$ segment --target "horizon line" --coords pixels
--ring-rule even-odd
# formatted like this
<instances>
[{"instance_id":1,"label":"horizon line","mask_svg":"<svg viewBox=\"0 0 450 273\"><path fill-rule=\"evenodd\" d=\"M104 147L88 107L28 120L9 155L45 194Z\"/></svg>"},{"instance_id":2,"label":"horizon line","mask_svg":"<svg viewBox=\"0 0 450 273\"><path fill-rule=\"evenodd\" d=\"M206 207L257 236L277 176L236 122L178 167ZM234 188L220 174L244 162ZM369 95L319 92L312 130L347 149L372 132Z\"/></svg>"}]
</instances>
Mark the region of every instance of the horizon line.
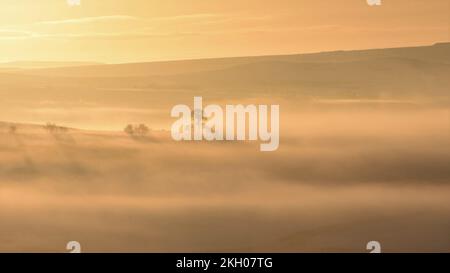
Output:
<instances>
[{"instance_id":1,"label":"horizon line","mask_svg":"<svg viewBox=\"0 0 450 273\"><path fill-rule=\"evenodd\" d=\"M224 56L196 58L183 58L177 59L155 60L134 61L124 62L106 62L91 60L85 60L75 61L71 60L63 61L27 60L19 60L4 62L0 62L0 69L2 65L10 65L16 63L52 63L56 64L61 63L61 64L65 63L80 64L85 63L85 65L80 65L66 66L68 67L97 66L95 65L122 65L131 64L154 63L167 63L172 62L195 61L210 60L233 59L259 57L291 56L300 55L309 55L329 53L342 52L351 52L377 50L396 49L409 48L426 47L430 47L439 45L450 44L450 40L446 41L435 42L431 44L427 44L411 46L385 47L372 48L354 49L343 49L329 50L306 52L296 53L274 54L250 55ZM56 66L54 67L46 67L49 68L60 68L65 66ZM47 68L45 67L39 67L42 68Z\"/></svg>"}]
</instances>

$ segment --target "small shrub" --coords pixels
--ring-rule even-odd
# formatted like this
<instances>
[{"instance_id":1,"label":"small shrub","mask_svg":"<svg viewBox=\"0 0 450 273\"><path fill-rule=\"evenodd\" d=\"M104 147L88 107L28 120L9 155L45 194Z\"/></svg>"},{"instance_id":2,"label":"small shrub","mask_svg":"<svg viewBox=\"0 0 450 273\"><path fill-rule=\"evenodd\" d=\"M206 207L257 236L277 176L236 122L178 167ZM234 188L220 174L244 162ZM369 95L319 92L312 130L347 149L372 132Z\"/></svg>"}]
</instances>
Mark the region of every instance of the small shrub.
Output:
<instances>
[{"instance_id":1,"label":"small shrub","mask_svg":"<svg viewBox=\"0 0 450 273\"><path fill-rule=\"evenodd\" d=\"M8 129L10 134L15 134L17 130L17 126L13 124L11 124L10 126L9 124L9 129Z\"/></svg>"}]
</instances>

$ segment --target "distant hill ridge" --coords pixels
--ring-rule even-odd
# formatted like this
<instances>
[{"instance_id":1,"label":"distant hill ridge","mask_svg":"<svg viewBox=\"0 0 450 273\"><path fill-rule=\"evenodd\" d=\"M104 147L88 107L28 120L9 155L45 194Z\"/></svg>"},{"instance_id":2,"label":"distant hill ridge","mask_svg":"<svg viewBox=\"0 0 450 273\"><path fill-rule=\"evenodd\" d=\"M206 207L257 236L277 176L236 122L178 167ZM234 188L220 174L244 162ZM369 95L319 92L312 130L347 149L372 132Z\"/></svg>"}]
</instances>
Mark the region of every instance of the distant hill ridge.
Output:
<instances>
[{"instance_id":1,"label":"distant hill ridge","mask_svg":"<svg viewBox=\"0 0 450 273\"><path fill-rule=\"evenodd\" d=\"M0 68L3 69L35 69L50 68L73 67L77 67L91 65L100 65L103 63L95 62L60 62L38 61L17 61L15 62L10 62L0 63Z\"/></svg>"},{"instance_id":2,"label":"distant hill ridge","mask_svg":"<svg viewBox=\"0 0 450 273\"><path fill-rule=\"evenodd\" d=\"M42 92L52 93L51 98L58 99L71 97L79 100L83 92L84 99L101 94L106 98L121 96L120 101L138 96L149 97L161 96L165 97L169 94L197 95L204 94L211 97L224 95L244 97L269 96L302 96L309 97L370 98L424 97L438 101L448 101L450 84L450 43L441 43L430 46L403 48L327 52L310 54L194 60L148 63L118 64L8 71L0 72L0 85L3 89L21 91L28 99L33 94L39 98ZM133 95L126 94L133 91Z\"/></svg>"},{"instance_id":3,"label":"distant hill ridge","mask_svg":"<svg viewBox=\"0 0 450 273\"><path fill-rule=\"evenodd\" d=\"M171 61L116 64L97 64L93 63L76 66L76 62L68 67L62 67L27 70L27 74L58 76L91 77L126 77L130 76L137 77L143 76L172 75L199 72L217 70L253 63L268 62L318 63L354 62L361 61L373 60L381 58L401 58L420 61L450 64L450 43L439 43L429 46L378 49L346 51L336 51L305 54L241 57Z\"/></svg>"}]
</instances>

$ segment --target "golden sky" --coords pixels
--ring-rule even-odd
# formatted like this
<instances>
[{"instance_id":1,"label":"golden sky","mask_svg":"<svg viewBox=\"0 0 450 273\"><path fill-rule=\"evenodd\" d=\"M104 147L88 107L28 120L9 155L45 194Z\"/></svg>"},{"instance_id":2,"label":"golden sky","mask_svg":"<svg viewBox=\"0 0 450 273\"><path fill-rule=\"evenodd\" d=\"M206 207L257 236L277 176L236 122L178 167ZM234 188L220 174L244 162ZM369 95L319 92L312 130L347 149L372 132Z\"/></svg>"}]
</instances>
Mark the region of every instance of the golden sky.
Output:
<instances>
[{"instance_id":1,"label":"golden sky","mask_svg":"<svg viewBox=\"0 0 450 273\"><path fill-rule=\"evenodd\" d=\"M0 0L0 62L21 61L93 61L113 63L176 59L299 53L333 50L409 46L431 44L450 40L449 33L450 0L382 0L382 6L369 6L365 0L152 0L81 0L80 6L69 6L66 0Z\"/></svg>"}]
</instances>

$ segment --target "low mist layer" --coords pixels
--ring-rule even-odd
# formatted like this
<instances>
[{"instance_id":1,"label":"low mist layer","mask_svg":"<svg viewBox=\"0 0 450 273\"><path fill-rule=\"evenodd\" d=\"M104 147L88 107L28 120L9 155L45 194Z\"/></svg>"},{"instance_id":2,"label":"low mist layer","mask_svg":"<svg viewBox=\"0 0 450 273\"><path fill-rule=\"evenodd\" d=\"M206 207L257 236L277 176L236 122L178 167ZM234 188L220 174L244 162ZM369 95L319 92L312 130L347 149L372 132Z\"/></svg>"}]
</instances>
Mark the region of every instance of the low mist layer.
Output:
<instances>
[{"instance_id":1,"label":"low mist layer","mask_svg":"<svg viewBox=\"0 0 450 273\"><path fill-rule=\"evenodd\" d=\"M41 126L20 125L11 133L11 124L1 125L0 210L2 222L0 251L64 251L65 243L71 240L81 241L84 251L189 251L365 251L365 244L372 240L381 241L384 251L449 251L448 232L450 228L450 186L449 113L447 109L419 106L400 107L390 104L377 104L370 107L360 105L316 103L297 110L294 104L283 103L280 150L272 153L260 153L257 142L186 143L172 141L168 131L152 131L147 137L132 137L122 133L73 130L50 132Z\"/></svg>"}]
</instances>

